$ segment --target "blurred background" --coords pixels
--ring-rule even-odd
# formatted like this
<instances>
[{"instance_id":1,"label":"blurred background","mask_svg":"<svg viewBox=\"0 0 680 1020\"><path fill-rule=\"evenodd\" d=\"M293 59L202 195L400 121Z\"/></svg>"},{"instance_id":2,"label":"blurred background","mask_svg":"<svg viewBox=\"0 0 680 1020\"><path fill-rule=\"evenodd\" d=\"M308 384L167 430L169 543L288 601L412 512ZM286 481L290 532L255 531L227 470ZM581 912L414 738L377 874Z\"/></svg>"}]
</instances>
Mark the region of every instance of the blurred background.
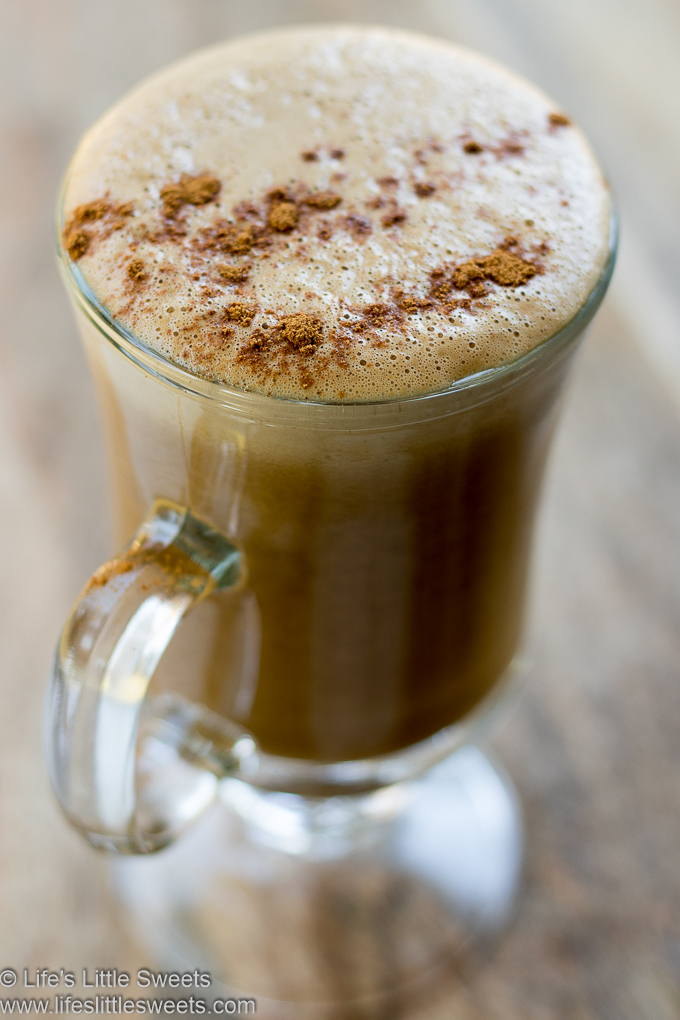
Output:
<instances>
[{"instance_id":1,"label":"blurred background","mask_svg":"<svg viewBox=\"0 0 680 1020\"><path fill-rule=\"evenodd\" d=\"M533 666L524 693L492 745L517 783L525 808L529 837L526 884L516 921L492 957L471 960L414 1004L393 1007L389 1019L538 1020L670 1020L680 1017L680 682L680 243L680 5L669 0L248 0L0 0L0 328L0 967L129 968L149 963L127 937L108 887L105 863L67 828L52 799L41 755L42 702L53 649L69 606L89 574L111 552L105 471L97 407L55 264L51 214L61 175L80 134L112 101L146 74L196 48L238 34L284 24L337 20L382 23L426 32L482 50L536 81L588 132L613 183L621 211L621 254L614 284L577 364L552 459L539 531L528 647Z\"/></svg>"}]
</instances>

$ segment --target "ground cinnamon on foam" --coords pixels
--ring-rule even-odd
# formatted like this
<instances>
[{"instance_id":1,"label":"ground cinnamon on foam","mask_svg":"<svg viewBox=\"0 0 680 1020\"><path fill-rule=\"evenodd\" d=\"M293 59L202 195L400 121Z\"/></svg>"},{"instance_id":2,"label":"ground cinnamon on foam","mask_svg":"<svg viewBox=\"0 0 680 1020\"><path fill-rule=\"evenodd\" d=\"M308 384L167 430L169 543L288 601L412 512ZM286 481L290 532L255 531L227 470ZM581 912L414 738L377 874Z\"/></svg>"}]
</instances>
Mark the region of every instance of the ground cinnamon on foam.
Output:
<instances>
[{"instance_id":1,"label":"ground cinnamon on foam","mask_svg":"<svg viewBox=\"0 0 680 1020\"><path fill-rule=\"evenodd\" d=\"M110 316L158 353L209 380L278 397L349 401L433 393L464 377L517 358L568 321L592 289L606 261L608 204L605 184L583 138L553 103L512 75L446 45L387 32L342 27L247 40L202 55L141 87L100 123L76 157L65 197L69 226L63 243ZM115 204L134 199L134 216L126 218ZM122 220L127 224L121 235L111 234Z\"/></svg>"},{"instance_id":2,"label":"ground cinnamon on foam","mask_svg":"<svg viewBox=\"0 0 680 1020\"><path fill-rule=\"evenodd\" d=\"M160 192L166 215L173 216L185 205L201 206L210 202L217 198L221 189L221 183L217 177L209 173L205 173L194 176L183 174L178 182L166 185Z\"/></svg>"},{"instance_id":3,"label":"ground cinnamon on foam","mask_svg":"<svg viewBox=\"0 0 680 1020\"><path fill-rule=\"evenodd\" d=\"M548 120L551 127L569 126L571 123L570 119L564 114L556 112L553 112L549 114Z\"/></svg>"},{"instance_id":4,"label":"ground cinnamon on foam","mask_svg":"<svg viewBox=\"0 0 680 1020\"><path fill-rule=\"evenodd\" d=\"M471 283L481 281L491 281L503 287L517 287L523 285L537 273L536 267L532 264L504 248L499 247L489 255L468 260L457 267L453 274L453 280L456 287L461 290L469 288Z\"/></svg>"},{"instance_id":5,"label":"ground cinnamon on foam","mask_svg":"<svg viewBox=\"0 0 680 1020\"><path fill-rule=\"evenodd\" d=\"M323 329L321 320L317 317L304 313L297 313L283 317L280 327L281 336L285 341L302 354L311 354L323 339Z\"/></svg>"},{"instance_id":6,"label":"ground cinnamon on foam","mask_svg":"<svg viewBox=\"0 0 680 1020\"><path fill-rule=\"evenodd\" d=\"M309 195L305 200L306 204L314 208L326 210L334 208L341 203L341 196L331 191L326 191Z\"/></svg>"},{"instance_id":7,"label":"ground cinnamon on foam","mask_svg":"<svg viewBox=\"0 0 680 1020\"><path fill-rule=\"evenodd\" d=\"M147 274L144 263L141 259L133 259L129 264L126 271L128 276L135 282L142 282L147 278Z\"/></svg>"},{"instance_id":8,"label":"ground cinnamon on foam","mask_svg":"<svg viewBox=\"0 0 680 1020\"><path fill-rule=\"evenodd\" d=\"M273 204L270 210L268 220L270 226L275 230L281 232L286 232L291 230L297 225L299 217L298 209L294 203L287 201L278 201Z\"/></svg>"},{"instance_id":9,"label":"ground cinnamon on foam","mask_svg":"<svg viewBox=\"0 0 680 1020\"><path fill-rule=\"evenodd\" d=\"M88 251L94 238L92 232L83 228L99 221L106 221L106 230L99 232L98 237L106 236L113 231L122 229L126 219L133 211L133 203L114 204L103 198L77 206L72 212L63 231L64 246L72 260L77 261Z\"/></svg>"},{"instance_id":10,"label":"ground cinnamon on foam","mask_svg":"<svg viewBox=\"0 0 680 1020\"><path fill-rule=\"evenodd\" d=\"M192 177L185 175L161 189L162 211L166 225L160 236L164 243L187 245L193 252L194 263L213 273L222 284L237 286L248 279L254 268L253 263L214 263L215 254L238 259L260 250L260 258L273 243L289 245L284 239L293 235L303 240L313 226L308 217L336 209L342 202L342 195L335 191L309 191L300 185L270 190L262 199L235 205L231 221L219 217L190 237L182 207L206 205L216 199L222 187L217 175L205 173ZM539 263L524 258L519 237L507 235L491 253L474 257L461 263L446 263L429 272L429 291L422 297L393 286L390 303L382 301L346 306L349 310L330 333L331 349L328 358L346 366L346 356L353 339L361 337L379 349L385 343L374 331L386 328L403 335L408 318L432 310L447 314L456 309L471 311L476 300L486 297L489 283L510 289L522 286L542 270ZM198 339L194 357L205 365L226 345L235 348L235 360L261 376L288 369L296 358L299 381L305 390L315 383L310 368L325 340L322 319L306 312L290 314L263 313L258 304L237 300L222 307L220 319L212 309L184 330ZM101 199L75 209L64 233L64 244L75 261L87 251L96 234L83 231L83 226L101 225L104 234L117 228L132 209ZM408 217L394 197L400 181L389 175L377 180L382 196L365 203L371 208L384 210L379 222L386 231L402 225ZM373 231L372 221L354 212L322 220L316 235L320 240L332 236L334 226L349 231L357 244L363 244ZM135 257L126 266L127 277L136 285L145 284L150 275L142 258ZM415 181L412 189L420 199L430 198L437 188L432 183ZM260 324L244 337L239 331L248 331L260 315ZM262 316L275 318L276 322L265 322ZM466 293L467 297L456 297L455 291ZM195 345L189 339L185 353Z\"/></svg>"},{"instance_id":11,"label":"ground cinnamon on foam","mask_svg":"<svg viewBox=\"0 0 680 1020\"><path fill-rule=\"evenodd\" d=\"M252 323L257 313L257 308L254 306L249 306L241 302L235 302L225 308L225 317L226 321L236 323L244 327L249 327Z\"/></svg>"},{"instance_id":12,"label":"ground cinnamon on foam","mask_svg":"<svg viewBox=\"0 0 680 1020\"><path fill-rule=\"evenodd\" d=\"M255 243L256 239L254 229L249 225L239 228L228 225L219 225L211 232L205 232L206 249L211 246L219 248L225 252L236 256L248 254Z\"/></svg>"},{"instance_id":13,"label":"ground cinnamon on foam","mask_svg":"<svg viewBox=\"0 0 680 1020\"><path fill-rule=\"evenodd\" d=\"M221 279L229 283L242 283L247 279L250 272L250 266L241 266L223 265L218 267L218 273Z\"/></svg>"}]
</instances>

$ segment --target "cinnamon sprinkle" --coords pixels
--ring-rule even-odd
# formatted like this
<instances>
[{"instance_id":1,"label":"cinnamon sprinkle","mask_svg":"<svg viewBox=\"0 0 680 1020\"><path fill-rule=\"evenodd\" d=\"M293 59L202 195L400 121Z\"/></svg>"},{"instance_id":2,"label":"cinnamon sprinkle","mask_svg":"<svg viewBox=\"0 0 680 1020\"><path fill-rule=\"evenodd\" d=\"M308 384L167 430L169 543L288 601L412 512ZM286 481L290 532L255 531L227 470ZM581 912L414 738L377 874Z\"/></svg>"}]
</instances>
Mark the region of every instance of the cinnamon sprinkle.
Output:
<instances>
[{"instance_id":1,"label":"cinnamon sprinkle","mask_svg":"<svg viewBox=\"0 0 680 1020\"><path fill-rule=\"evenodd\" d=\"M390 314L390 309L385 303L373 303L363 308L362 313L368 323L374 327L384 326Z\"/></svg>"},{"instance_id":2,"label":"cinnamon sprinkle","mask_svg":"<svg viewBox=\"0 0 680 1020\"><path fill-rule=\"evenodd\" d=\"M242 283L247 279L251 268L250 266L241 266L223 265L218 268L218 275L224 280L230 283Z\"/></svg>"},{"instance_id":3,"label":"cinnamon sprinkle","mask_svg":"<svg viewBox=\"0 0 680 1020\"><path fill-rule=\"evenodd\" d=\"M64 245L71 259L75 262L84 255L90 246L91 239L91 235L85 231L76 229L68 231L64 231Z\"/></svg>"},{"instance_id":4,"label":"cinnamon sprinkle","mask_svg":"<svg viewBox=\"0 0 680 1020\"><path fill-rule=\"evenodd\" d=\"M224 315L226 322L232 322L244 327L249 327L253 321L257 313L257 308L253 306L249 306L242 302L235 302L225 308Z\"/></svg>"},{"instance_id":5,"label":"cinnamon sprinkle","mask_svg":"<svg viewBox=\"0 0 680 1020\"><path fill-rule=\"evenodd\" d=\"M89 203L83 204L75 208L72 213L69 224L72 227L103 218L112 208L111 204L102 198Z\"/></svg>"},{"instance_id":6,"label":"cinnamon sprinkle","mask_svg":"<svg viewBox=\"0 0 680 1020\"><path fill-rule=\"evenodd\" d=\"M407 217L406 212L398 207L394 207L389 213L382 217L381 222L384 227L388 228L392 226L399 225L406 221Z\"/></svg>"},{"instance_id":7,"label":"cinnamon sprinkle","mask_svg":"<svg viewBox=\"0 0 680 1020\"><path fill-rule=\"evenodd\" d=\"M351 213L336 220L337 225L345 229L352 234L355 240L362 241L366 239L372 232L372 225L371 220L354 213Z\"/></svg>"},{"instance_id":8,"label":"cinnamon sprinkle","mask_svg":"<svg viewBox=\"0 0 680 1020\"><path fill-rule=\"evenodd\" d=\"M221 189L221 181L214 175L207 172L194 176L183 174L178 182L166 185L161 190L160 195L164 205L164 209L166 217L174 217L184 205L188 204L198 206L206 204L216 199Z\"/></svg>"},{"instance_id":9,"label":"cinnamon sprinkle","mask_svg":"<svg viewBox=\"0 0 680 1020\"><path fill-rule=\"evenodd\" d=\"M138 258L134 259L128 264L126 272L128 277L135 283L143 282L148 276L142 259Z\"/></svg>"},{"instance_id":10,"label":"cinnamon sprinkle","mask_svg":"<svg viewBox=\"0 0 680 1020\"><path fill-rule=\"evenodd\" d=\"M453 273L453 284L459 290L466 290L473 296L481 296L480 288L484 281L491 281L503 287L517 287L523 285L537 273L536 266L503 247L499 247L488 256L474 258L457 266Z\"/></svg>"},{"instance_id":11,"label":"cinnamon sprinkle","mask_svg":"<svg viewBox=\"0 0 680 1020\"><path fill-rule=\"evenodd\" d=\"M298 224L299 214L296 204L289 201L279 201L271 205L268 218L269 227L279 232L289 232Z\"/></svg>"},{"instance_id":12,"label":"cinnamon sprinkle","mask_svg":"<svg viewBox=\"0 0 680 1020\"><path fill-rule=\"evenodd\" d=\"M453 282L451 278L446 276L444 270L440 268L431 272L430 276L431 282L430 293L433 300L442 301L446 299L453 287Z\"/></svg>"},{"instance_id":13,"label":"cinnamon sprinkle","mask_svg":"<svg viewBox=\"0 0 680 1020\"><path fill-rule=\"evenodd\" d=\"M273 338L267 334L261 329L255 329L250 335L247 341L240 349L236 357L237 362L263 365L262 356L265 353L273 346Z\"/></svg>"},{"instance_id":14,"label":"cinnamon sprinkle","mask_svg":"<svg viewBox=\"0 0 680 1020\"><path fill-rule=\"evenodd\" d=\"M401 309L409 315L413 315L420 311L432 307L432 301L427 298L423 299L407 294L401 289L397 289L394 294L397 303Z\"/></svg>"},{"instance_id":15,"label":"cinnamon sprinkle","mask_svg":"<svg viewBox=\"0 0 680 1020\"><path fill-rule=\"evenodd\" d=\"M95 236L90 232L82 229L84 224L93 225L99 221L103 221L106 229L101 236L124 227L125 219L133 213L133 202L115 205L103 197L78 206L73 210L63 231L63 243L71 259L77 262L88 250Z\"/></svg>"},{"instance_id":16,"label":"cinnamon sprinkle","mask_svg":"<svg viewBox=\"0 0 680 1020\"><path fill-rule=\"evenodd\" d=\"M277 329L284 340L299 353L306 354L312 354L323 339L323 330L321 318L305 313L296 313L283 317Z\"/></svg>"},{"instance_id":17,"label":"cinnamon sprinkle","mask_svg":"<svg viewBox=\"0 0 680 1020\"><path fill-rule=\"evenodd\" d=\"M519 157L523 155L526 147L525 138L526 132L512 132L497 145L490 148L499 161L508 158Z\"/></svg>"},{"instance_id":18,"label":"cinnamon sprinkle","mask_svg":"<svg viewBox=\"0 0 680 1020\"><path fill-rule=\"evenodd\" d=\"M318 209L327 210L334 208L342 201L341 196L334 192L330 191L312 193L312 194L306 197L305 202L308 206Z\"/></svg>"},{"instance_id":19,"label":"cinnamon sprinkle","mask_svg":"<svg viewBox=\"0 0 680 1020\"><path fill-rule=\"evenodd\" d=\"M219 220L214 227L204 229L201 233L202 240L198 246L208 250L215 249L237 256L247 254L257 242L256 231L252 224L238 225L231 224L224 220Z\"/></svg>"},{"instance_id":20,"label":"cinnamon sprinkle","mask_svg":"<svg viewBox=\"0 0 680 1020\"><path fill-rule=\"evenodd\" d=\"M322 220L317 233L317 237L322 241L327 241L331 239L333 233L331 223L327 220Z\"/></svg>"}]
</instances>

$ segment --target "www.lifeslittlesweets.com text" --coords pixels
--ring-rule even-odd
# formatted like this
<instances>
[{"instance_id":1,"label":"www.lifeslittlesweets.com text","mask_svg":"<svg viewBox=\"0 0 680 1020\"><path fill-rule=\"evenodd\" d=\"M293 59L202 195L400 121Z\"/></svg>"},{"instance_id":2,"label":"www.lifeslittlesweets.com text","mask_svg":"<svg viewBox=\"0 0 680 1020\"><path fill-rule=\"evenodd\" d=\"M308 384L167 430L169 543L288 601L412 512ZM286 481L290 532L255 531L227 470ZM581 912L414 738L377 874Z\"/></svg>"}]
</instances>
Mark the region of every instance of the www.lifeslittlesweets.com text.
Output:
<instances>
[{"instance_id":1,"label":"www.lifeslittlesweets.com text","mask_svg":"<svg viewBox=\"0 0 680 1020\"><path fill-rule=\"evenodd\" d=\"M0 1014L24 1013L29 1014L108 1014L115 1015L134 1014L247 1015L256 1013L256 999L217 998L210 1001L192 992L211 987L212 979L209 973L196 970L192 972L159 972L144 968L137 971L133 978L130 973L113 968L82 969L81 984L84 990L94 990L95 994L82 996L75 993L77 981L76 972L62 968L53 971L48 968L24 969L21 974L11 967L0 970L0 988L7 989L54 990L52 997L12 998L0 999ZM171 998L151 997L134 997L134 987L158 993L163 989L180 991L180 995Z\"/></svg>"}]
</instances>

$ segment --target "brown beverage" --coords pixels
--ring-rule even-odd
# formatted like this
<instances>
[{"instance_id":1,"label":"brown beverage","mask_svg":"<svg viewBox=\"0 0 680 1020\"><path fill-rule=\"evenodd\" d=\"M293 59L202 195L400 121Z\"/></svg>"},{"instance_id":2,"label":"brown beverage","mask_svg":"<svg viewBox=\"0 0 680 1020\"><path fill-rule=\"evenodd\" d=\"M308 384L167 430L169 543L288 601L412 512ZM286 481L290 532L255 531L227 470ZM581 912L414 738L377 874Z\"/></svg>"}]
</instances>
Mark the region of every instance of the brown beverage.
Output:
<instances>
[{"instance_id":1,"label":"brown beverage","mask_svg":"<svg viewBox=\"0 0 680 1020\"><path fill-rule=\"evenodd\" d=\"M191 399L147 376L85 331L103 397L120 537L128 539L156 496L170 497L211 519L243 548L248 576L239 591L216 596L195 614L166 656L179 669L183 641L198 698L252 730L266 752L331 762L388 753L415 743L460 720L483 699L507 669L520 638L530 534L557 395L568 360L564 344L540 345L575 319L603 276L609 253L610 201L600 171L581 134L534 88L481 58L417 35L342 27L288 31L243 40L197 55L150 80L116 106L85 137L71 167L65 198L64 248L98 301L120 328L196 380Z\"/></svg>"}]
</instances>

